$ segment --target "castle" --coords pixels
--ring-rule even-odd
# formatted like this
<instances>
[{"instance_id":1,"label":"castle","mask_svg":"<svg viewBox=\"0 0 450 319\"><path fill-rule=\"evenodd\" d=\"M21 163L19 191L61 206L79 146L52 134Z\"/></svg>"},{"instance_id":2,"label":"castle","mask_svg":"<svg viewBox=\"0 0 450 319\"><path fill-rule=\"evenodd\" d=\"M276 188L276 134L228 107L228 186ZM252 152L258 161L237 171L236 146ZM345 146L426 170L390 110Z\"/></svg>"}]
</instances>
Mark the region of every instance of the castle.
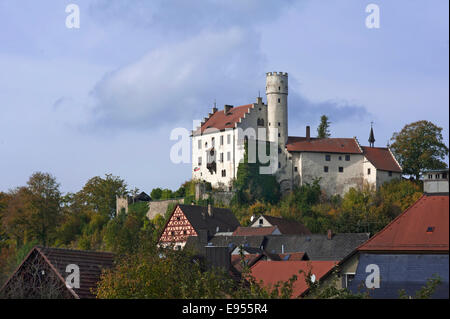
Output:
<instances>
[{"instance_id":1,"label":"castle","mask_svg":"<svg viewBox=\"0 0 450 319\"><path fill-rule=\"evenodd\" d=\"M271 153L271 159L276 159L274 173L283 192L291 190L297 185L311 182L320 177L320 186L329 195L343 195L352 187L359 188L365 183L378 187L388 180L401 177L402 169L389 148L374 147L375 140L372 129L369 137L370 146L361 146L356 138L316 138L311 136L309 126L306 127L305 137L288 136L288 74L281 72L268 72L266 76L266 91L267 105L263 102L261 97L257 98L255 103L234 107L226 104L221 111L214 106L211 112L192 133L192 179L210 182L214 187L230 189L237 174L239 162L243 160L245 152L245 141L253 140L268 141L275 151Z\"/></svg>"}]
</instances>

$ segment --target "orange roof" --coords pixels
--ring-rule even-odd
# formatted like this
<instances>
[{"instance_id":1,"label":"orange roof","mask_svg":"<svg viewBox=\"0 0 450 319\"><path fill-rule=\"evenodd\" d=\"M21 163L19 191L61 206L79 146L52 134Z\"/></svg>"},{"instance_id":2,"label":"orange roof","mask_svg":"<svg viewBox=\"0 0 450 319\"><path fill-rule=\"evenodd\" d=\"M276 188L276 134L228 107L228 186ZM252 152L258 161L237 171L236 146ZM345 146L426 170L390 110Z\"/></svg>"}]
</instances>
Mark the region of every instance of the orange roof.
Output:
<instances>
[{"instance_id":1,"label":"orange roof","mask_svg":"<svg viewBox=\"0 0 450 319\"><path fill-rule=\"evenodd\" d=\"M379 170L398 172L402 172L401 168L391 153L388 148L384 148L372 147L362 146L363 151L366 158Z\"/></svg>"},{"instance_id":2,"label":"orange roof","mask_svg":"<svg viewBox=\"0 0 450 319\"><path fill-rule=\"evenodd\" d=\"M239 121L253 106L253 104L247 104L249 105L244 105L231 108L229 112L225 114L224 110L218 111L211 115L201 127L201 133L203 133L208 129L223 130L227 128L234 128Z\"/></svg>"},{"instance_id":3,"label":"orange roof","mask_svg":"<svg viewBox=\"0 0 450 319\"><path fill-rule=\"evenodd\" d=\"M276 226L262 227L243 227L239 226L233 233L233 236L258 236L271 235L277 228Z\"/></svg>"},{"instance_id":4,"label":"orange roof","mask_svg":"<svg viewBox=\"0 0 450 319\"><path fill-rule=\"evenodd\" d=\"M396 218L382 230L358 248L359 251L419 251L449 252L449 195L423 195L421 198Z\"/></svg>"},{"instance_id":5,"label":"orange roof","mask_svg":"<svg viewBox=\"0 0 450 319\"><path fill-rule=\"evenodd\" d=\"M362 154L362 151L359 147L357 141L353 138L310 138L309 140L305 137L289 137L286 146L287 150L291 152L322 152L337 153L358 154Z\"/></svg>"},{"instance_id":6,"label":"orange roof","mask_svg":"<svg viewBox=\"0 0 450 319\"><path fill-rule=\"evenodd\" d=\"M315 276L316 280L320 280L323 276L332 270L337 263L337 261L260 261L251 268L251 272L257 282L262 281L265 286L272 287L279 281L288 281L293 275L297 275L297 279L294 284L293 289L293 298L300 296L308 290L308 286L306 282L304 274L299 274L300 269L306 273L308 273L311 269L311 273Z\"/></svg>"}]
</instances>

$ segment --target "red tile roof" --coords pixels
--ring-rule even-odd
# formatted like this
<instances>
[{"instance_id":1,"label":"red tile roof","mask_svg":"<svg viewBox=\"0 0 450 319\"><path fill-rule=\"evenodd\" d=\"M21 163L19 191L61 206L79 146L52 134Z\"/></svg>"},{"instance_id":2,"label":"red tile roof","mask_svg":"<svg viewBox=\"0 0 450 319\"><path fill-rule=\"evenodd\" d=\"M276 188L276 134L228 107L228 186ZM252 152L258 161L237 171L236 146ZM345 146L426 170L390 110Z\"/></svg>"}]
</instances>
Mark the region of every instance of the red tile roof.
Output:
<instances>
[{"instance_id":1,"label":"red tile roof","mask_svg":"<svg viewBox=\"0 0 450 319\"><path fill-rule=\"evenodd\" d=\"M353 138L311 138L307 141L306 137L289 137L286 146L287 150L291 152L322 152L337 153L358 154L362 154L362 150L359 148L357 141Z\"/></svg>"},{"instance_id":2,"label":"red tile roof","mask_svg":"<svg viewBox=\"0 0 450 319\"><path fill-rule=\"evenodd\" d=\"M307 273L311 270L311 273L315 275L316 280L320 280L324 275L330 272L337 263L337 261L260 261L251 268L251 273L255 278L257 282L262 280L264 285L268 287L272 287L279 281L288 281L293 275L297 275L297 280L294 284L293 289L293 298L300 296L308 290L308 286L306 282L304 274L299 274L299 271L302 270Z\"/></svg>"},{"instance_id":3,"label":"red tile roof","mask_svg":"<svg viewBox=\"0 0 450 319\"><path fill-rule=\"evenodd\" d=\"M383 229L358 248L359 251L397 251L436 252L449 252L449 196L429 195L423 195L419 200L401 214ZM432 232L427 232L429 227L434 227Z\"/></svg>"},{"instance_id":4,"label":"red tile roof","mask_svg":"<svg viewBox=\"0 0 450 319\"><path fill-rule=\"evenodd\" d=\"M229 112L225 114L224 110L218 111L211 115L201 127L201 133L204 133L206 129L211 129L223 130L227 128L234 128L236 123L238 123L244 116L253 106L253 104L247 104L249 105L244 105L231 108Z\"/></svg>"},{"instance_id":5,"label":"red tile roof","mask_svg":"<svg viewBox=\"0 0 450 319\"><path fill-rule=\"evenodd\" d=\"M262 227L242 227L240 226L233 232L233 236L258 236L271 235L277 228L276 226Z\"/></svg>"},{"instance_id":6,"label":"red tile roof","mask_svg":"<svg viewBox=\"0 0 450 319\"><path fill-rule=\"evenodd\" d=\"M366 158L379 170L398 172L402 172L401 168L391 153L388 148L370 147L362 146L363 151Z\"/></svg>"},{"instance_id":7,"label":"red tile roof","mask_svg":"<svg viewBox=\"0 0 450 319\"><path fill-rule=\"evenodd\" d=\"M262 256L262 254L246 254L248 255L244 255L244 260L247 264L250 267L254 265ZM240 273L242 272L241 257L240 255L231 255L231 265Z\"/></svg>"}]
</instances>

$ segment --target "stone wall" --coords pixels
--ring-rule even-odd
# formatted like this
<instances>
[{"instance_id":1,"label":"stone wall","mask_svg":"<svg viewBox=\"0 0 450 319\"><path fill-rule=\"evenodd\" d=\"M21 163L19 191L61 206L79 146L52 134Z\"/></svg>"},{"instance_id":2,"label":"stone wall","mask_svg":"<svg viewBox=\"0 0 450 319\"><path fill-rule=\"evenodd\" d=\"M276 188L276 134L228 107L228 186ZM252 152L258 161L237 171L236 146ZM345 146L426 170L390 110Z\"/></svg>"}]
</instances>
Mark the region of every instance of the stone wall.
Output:
<instances>
[{"instance_id":1,"label":"stone wall","mask_svg":"<svg viewBox=\"0 0 450 319\"><path fill-rule=\"evenodd\" d=\"M164 216L166 212L168 207L170 203L177 204L181 204L185 201L184 200L183 198L179 198L175 199L159 200L149 202L149 209L146 215L150 220L154 218L158 215Z\"/></svg>"}]
</instances>

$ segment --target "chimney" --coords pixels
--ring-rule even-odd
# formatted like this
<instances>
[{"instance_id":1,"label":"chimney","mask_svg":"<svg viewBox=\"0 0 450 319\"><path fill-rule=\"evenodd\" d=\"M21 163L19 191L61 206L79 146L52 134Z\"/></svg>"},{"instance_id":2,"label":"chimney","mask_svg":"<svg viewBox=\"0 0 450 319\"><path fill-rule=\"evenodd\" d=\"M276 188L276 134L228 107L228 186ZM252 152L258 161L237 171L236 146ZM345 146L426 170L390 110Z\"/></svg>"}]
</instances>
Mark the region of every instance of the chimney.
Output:
<instances>
[{"instance_id":1,"label":"chimney","mask_svg":"<svg viewBox=\"0 0 450 319\"><path fill-rule=\"evenodd\" d=\"M282 244L281 247L282 254L284 254L284 244Z\"/></svg>"},{"instance_id":2,"label":"chimney","mask_svg":"<svg viewBox=\"0 0 450 319\"><path fill-rule=\"evenodd\" d=\"M230 110L234 107L231 105L224 105L224 113L226 114L230 112Z\"/></svg>"},{"instance_id":3,"label":"chimney","mask_svg":"<svg viewBox=\"0 0 450 319\"><path fill-rule=\"evenodd\" d=\"M327 234L327 239L330 240L331 240L333 235L331 229L328 229Z\"/></svg>"},{"instance_id":4,"label":"chimney","mask_svg":"<svg viewBox=\"0 0 450 319\"><path fill-rule=\"evenodd\" d=\"M213 217L213 214L211 204L208 204L208 213L209 217Z\"/></svg>"},{"instance_id":5,"label":"chimney","mask_svg":"<svg viewBox=\"0 0 450 319\"><path fill-rule=\"evenodd\" d=\"M310 126L306 126L306 140L309 141L310 139Z\"/></svg>"},{"instance_id":6,"label":"chimney","mask_svg":"<svg viewBox=\"0 0 450 319\"><path fill-rule=\"evenodd\" d=\"M213 114L217 112L218 111L217 107L214 106L212 109L212 112Z\"/></svg>"}]
</instances>

